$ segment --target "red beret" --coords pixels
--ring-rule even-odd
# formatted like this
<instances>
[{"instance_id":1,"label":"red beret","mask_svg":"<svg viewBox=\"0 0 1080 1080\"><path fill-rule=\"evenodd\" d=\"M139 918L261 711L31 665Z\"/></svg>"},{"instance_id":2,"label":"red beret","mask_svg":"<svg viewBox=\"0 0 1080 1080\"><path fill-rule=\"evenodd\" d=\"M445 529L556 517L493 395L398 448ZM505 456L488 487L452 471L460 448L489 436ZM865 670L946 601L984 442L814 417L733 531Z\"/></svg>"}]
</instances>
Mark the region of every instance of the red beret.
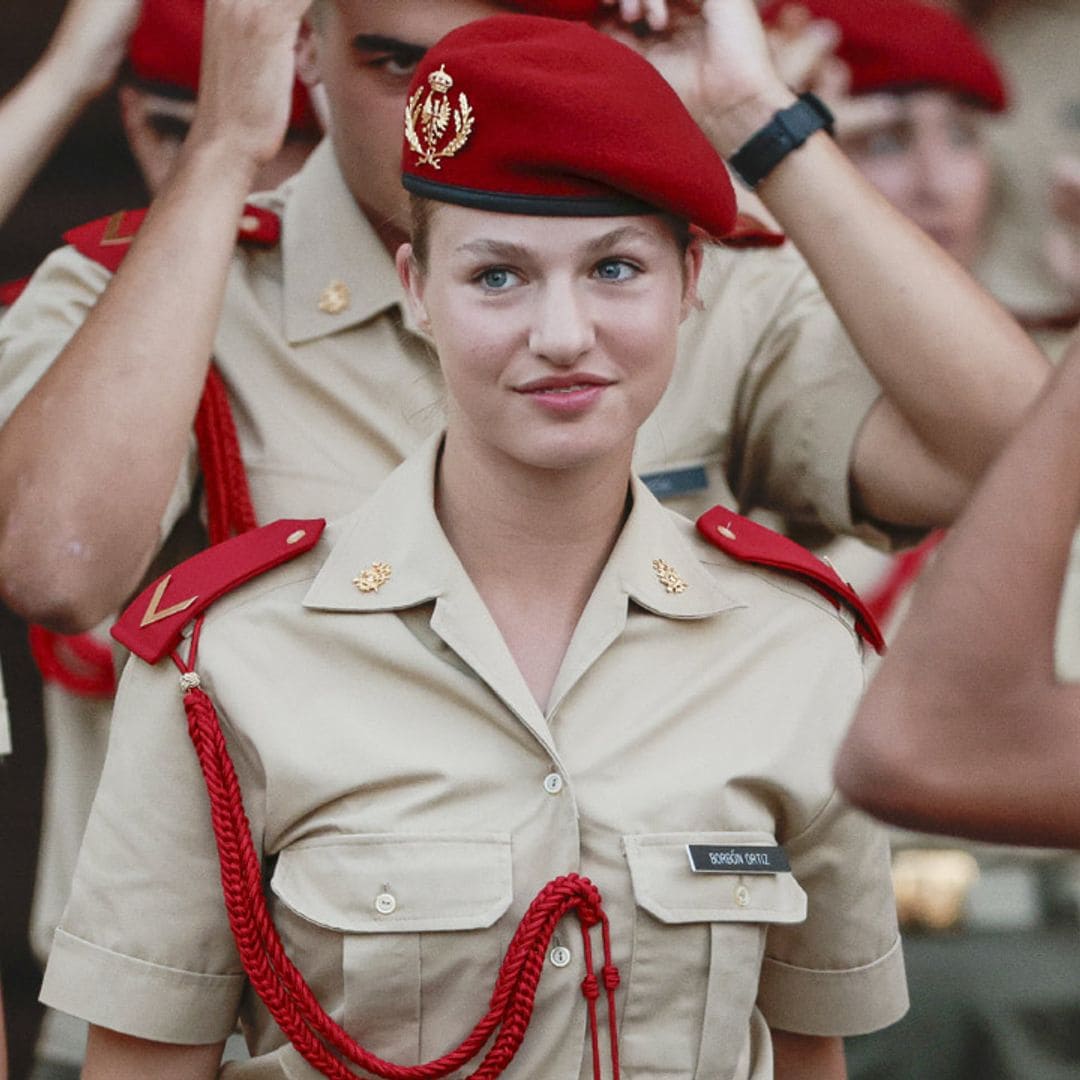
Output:
<instances>
[{"instance_id":1,"label":"red beret","mask_svg":"<svg viewBox=\"0 0 1080 1080\"><path fill-rule=\"evenodd\" d=\"M946 89L970 99L992 112L1003 111L1007 106L1007 93L1000 70L982 43L961 19L942 8L915 0L770 0L760 12L766 25L775 23L782 9L794 2L815 17L835 22L842 35L836 53L852 72L852 92L856 94L926 87Z\"/></svg>"},{"instance_id":2,"label":"red beret","mask_svg":"<svg viewBox=\"0 0 1080 1080\"><path fill-rule=\"evenodd\" d=\"M414 194L486 210L560 216L599 216L665 211L721 238L735 224L735 196L725 165L669 85L649 62L626 46L583 23L521 15L502 15L470 23L450 33L427 52L409 88L402 165L404 186Z\"/></svg>"},{"instance_id":3,"label":"red beret","mask_svg":"<svg viewBox=\"0 0 1080 1080\"><path fill-rule=\"evenodd\" d=\"M504 0L505 4L526 13L565 19L590 19L599 14L604 7L600 0Z\"/></svg>"},{"instance_id":4,"label":"red beret","mask_svg":"<svg viewBox=\"0 0 1080 1080\"><path fill-rule=\"evenodd\" d=\"M129 44L128 65L133 76L150 89L158 89L167 96L195 97L198 88L205 0L143 0L141 14ZM317 125L305 86L297 80L294 89L290 128L317 131Z\"/></svg>"}]
</instances>

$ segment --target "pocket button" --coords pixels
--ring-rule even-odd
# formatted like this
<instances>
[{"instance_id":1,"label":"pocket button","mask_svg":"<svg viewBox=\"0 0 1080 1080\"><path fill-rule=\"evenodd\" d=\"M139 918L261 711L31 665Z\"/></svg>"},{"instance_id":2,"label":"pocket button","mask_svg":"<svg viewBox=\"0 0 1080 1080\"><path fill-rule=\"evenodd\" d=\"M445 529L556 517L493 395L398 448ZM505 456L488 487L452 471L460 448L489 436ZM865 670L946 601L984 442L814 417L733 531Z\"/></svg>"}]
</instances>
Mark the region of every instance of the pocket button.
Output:
<instances>
[{"instance_id":1,"label":"pocket button","mask_svg":"<svg viewBox=\"0 0 1080 1080\"><path fill-rule=\"evenodd\" d=\"M751 895L749 890L745 885L740 885L736 887L734 895L736 904L740 907L748 907L751 901Z\"/></svg>"},{"instance_id":2,"label":"pocket button","mask_svg":"<svg viewBox=\"0 0 1080 1080\"><path fill-rule=\"evenodd\" d=\"M563 946L555 946L550 953L549 958L553 966L557 968L564 968L569 965L571 958L571 953L569 949Z\"/></svg>"},{"instance_id":3,"label":"pocket button","mask_svg":"<svg viewBox=\"0 0 1080 1080\"><path fill-rule=\"evenodd\" d=\"M394 896L385 892L378 895L375 900L375 908L378 913L384 915L390 915L396 910L397 902Z\"/></svg>"}]
</instances>

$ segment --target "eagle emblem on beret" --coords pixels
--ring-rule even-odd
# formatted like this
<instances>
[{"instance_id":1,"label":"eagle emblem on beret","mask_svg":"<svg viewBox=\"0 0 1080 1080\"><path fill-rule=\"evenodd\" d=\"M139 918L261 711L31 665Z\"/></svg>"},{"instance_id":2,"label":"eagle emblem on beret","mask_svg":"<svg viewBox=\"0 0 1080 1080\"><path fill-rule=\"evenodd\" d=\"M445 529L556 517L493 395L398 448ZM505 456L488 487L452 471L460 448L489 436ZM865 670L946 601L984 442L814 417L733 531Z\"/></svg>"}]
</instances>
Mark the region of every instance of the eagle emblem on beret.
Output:
<instances>
[{"instance_id":1,"label":"eagle emblem on beret","mask_svg":"<svg viewBox=\"0 0 1080 1080\"><path fill-rule=\"evenodd\" d=\"M422 84L409 99L405 112L405 135L409 145L418 155L417 165L429 165L436 169L441 169L441 159L452 157L465 145L473 131L475 116L464 92L459 93L456 108L451 105L450 94L454 81L443 65L429 76L427 82L429 88L425 98L425 88ZM449 133L451 118L454 126L454 134Z\"/></svg>"}]
</instances>

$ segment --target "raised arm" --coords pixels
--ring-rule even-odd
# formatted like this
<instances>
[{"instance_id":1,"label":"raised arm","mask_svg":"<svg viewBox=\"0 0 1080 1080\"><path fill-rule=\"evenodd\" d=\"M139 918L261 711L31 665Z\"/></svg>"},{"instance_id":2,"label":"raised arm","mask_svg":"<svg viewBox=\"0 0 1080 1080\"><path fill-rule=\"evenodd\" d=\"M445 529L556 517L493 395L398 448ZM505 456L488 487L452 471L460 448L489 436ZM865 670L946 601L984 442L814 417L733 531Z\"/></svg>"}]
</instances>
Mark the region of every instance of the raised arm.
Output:
<instances>
[{"instance_id":1,"label":"raised arm","mask_svg":"<svg viewBox=\"0 0 1080 1080\"><path fill-rule=\"evenodd\" d=\"M884 394L869 415L857 440L850 476L857 503L866 515L885 522L919 525L944 524L953 519L976 480L1016 426L1048 374L1048 364L1011 317L947 255L895 210L858 173L823 131L786 157L756 190L759 197L801 251ZM751 0L705 0L699 15L670 11L670 31L645 41L643 48L678 90L719 151L728 158L779 111L796 100L771 66L763 30Z\"/></svg>"},{"instance_id":2,"label":"raised arm","mask_svg":"<svg viewBox=\"0 0 1080 1080\"><path fill-rule=\"evenodd\" d=\"M125 55L126 44L137 19L141 0L71 0L47 49L28 75L0 103L0 143L5 149L0 165L0 222L4 221L66 132L87 105L110 86Z\"/></svg>"},{"instance_id":3,"label":"raised arm","mask_svg":"<svg viewBox=\"0 0 1080 1080\"><path fill-rule=\"evenodd\" d=\"M305 0L260 4L244 0L208 0L200 102L176 172L157 200L121 268L74 337L0 430L0 589L4 601L22 615L67 631L83 629L114 611L136 584L159 544L159 524L180 470L209 361L239 219L256 170L278 152L287 125L294 74L293 51Z\"/></svg>"},{"instance_id":4,"label":"raised arm","mask_svg":"<svg viewBox=\"0 0 1080 1080\"><path fill-rule=\"evenodd\" d=\"M990 471L918 587L908 616L861 706L837 762L837 781L852 801L882 818L911 827L1008 842L1071 847L1080 845L1080 686L1058 683L1054 665L1055 620L1072 541L1080 513L1080 349L1077 342L1024 426Z\"/></svg>"}]
</instances>

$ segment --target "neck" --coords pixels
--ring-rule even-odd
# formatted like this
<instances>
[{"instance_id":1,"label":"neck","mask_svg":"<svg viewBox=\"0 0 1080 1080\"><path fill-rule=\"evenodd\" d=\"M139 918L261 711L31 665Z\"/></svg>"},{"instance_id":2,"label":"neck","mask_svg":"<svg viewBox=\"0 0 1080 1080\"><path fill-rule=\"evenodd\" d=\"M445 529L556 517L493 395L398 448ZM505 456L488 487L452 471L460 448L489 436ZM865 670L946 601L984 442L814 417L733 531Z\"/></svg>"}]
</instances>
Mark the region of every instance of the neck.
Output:
<instances>
[{"instance_id":1,"label":"neck","mask_svg":"<svg viewBox=\"0 0 1080 1080\"><path fill-rule=\"evenodd\" d=\"M518 586L533 580L551 586L553 570L563 582L577 577L590 592L619 534L625 516L632 446L605 459L570 469L534 468L492 453L477 453L466 437L458 438L452 430L447 436L440 464L436 505L439 519L459 558L476 584L504 579Z\"/></svg>"},{"instance_id":2,"label":"neck","mask_svg":"<svg viewBox=\"0 0 1080 1080\"><path fill-rule=\"evenodd\" d=\"M445 533L494 620L535 699L544 712L572 635L620 532L625 517L632 445L602 461L566 470L532 468L490 453L478 452L469 440L449 431L439 468L436 509Z\"/></svg>"}]
</instances>

